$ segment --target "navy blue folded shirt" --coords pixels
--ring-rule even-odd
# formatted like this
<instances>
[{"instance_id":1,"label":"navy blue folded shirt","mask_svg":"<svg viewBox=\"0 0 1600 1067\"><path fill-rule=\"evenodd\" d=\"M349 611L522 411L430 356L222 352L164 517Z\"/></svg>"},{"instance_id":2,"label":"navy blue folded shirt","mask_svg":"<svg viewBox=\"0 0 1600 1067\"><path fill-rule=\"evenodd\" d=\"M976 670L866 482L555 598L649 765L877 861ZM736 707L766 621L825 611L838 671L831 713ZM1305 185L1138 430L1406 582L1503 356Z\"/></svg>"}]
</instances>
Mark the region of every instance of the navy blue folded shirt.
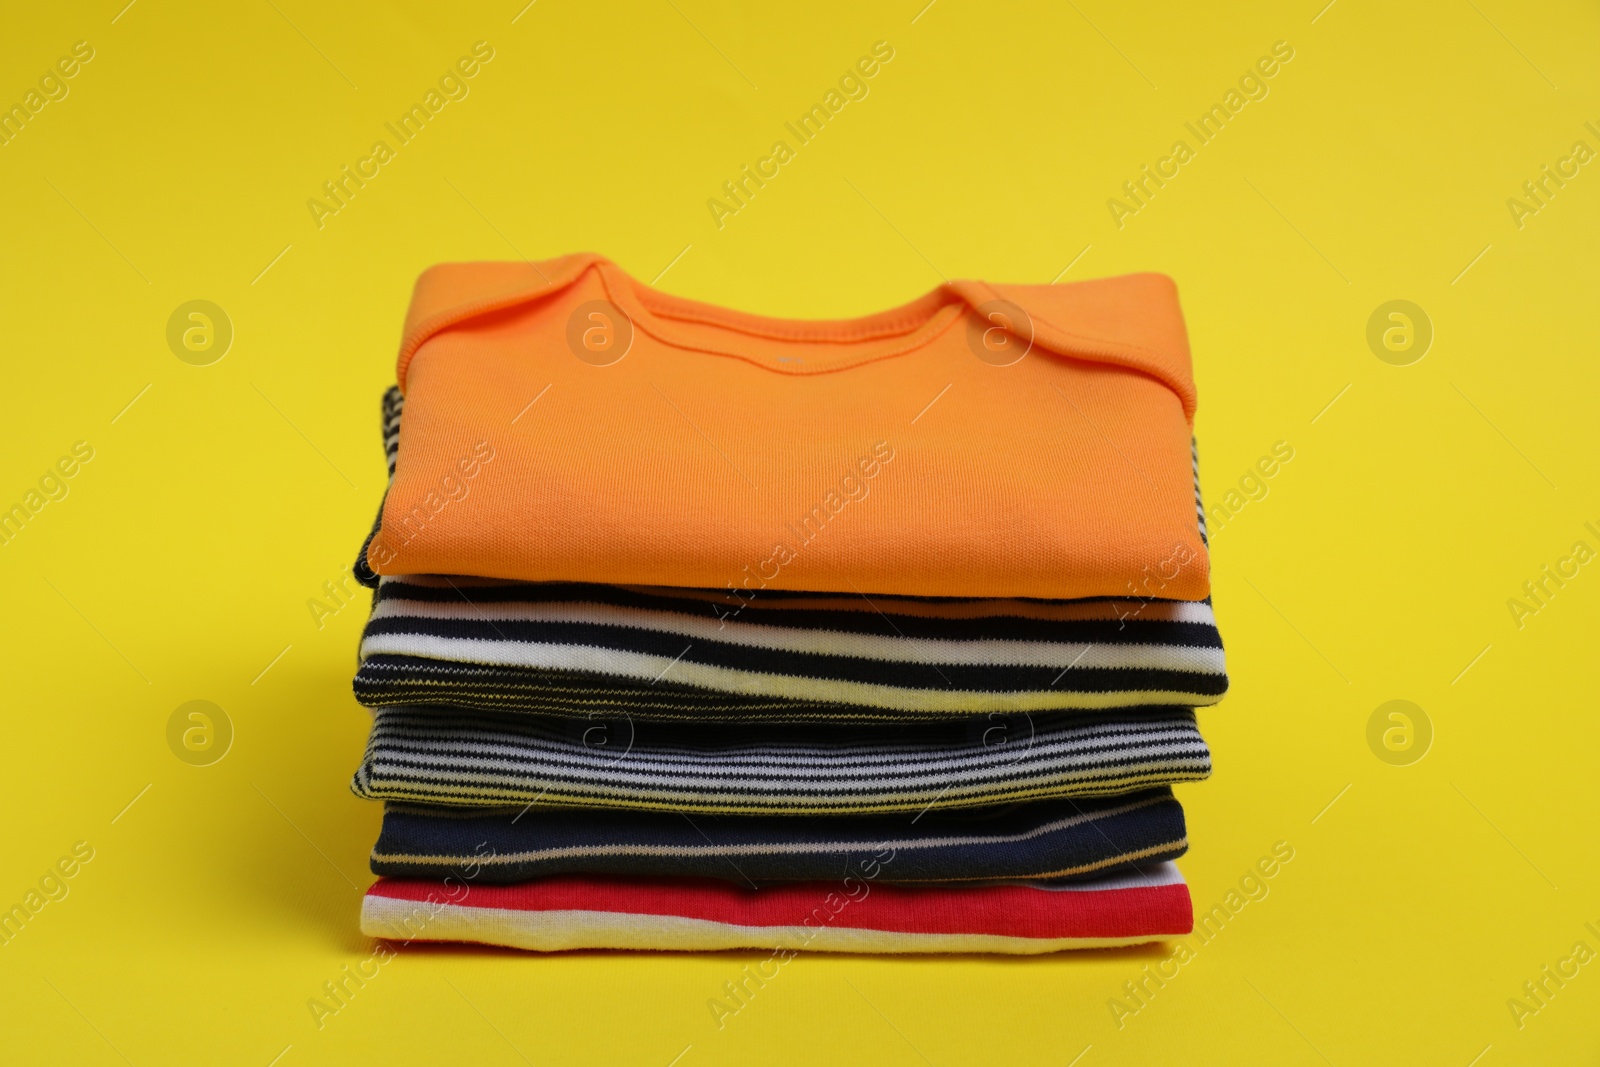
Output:
<instances>
[{"instance_id":1,"label":"navy blue folded shirt","mask_svg":"<svg viewBox=\"0 0 1600 1067\"><path fill-rule=\"evenodd\" d=\"M487 809L446 809L390 802L371 861L372 871L381 876L443 878L453 875L466 883L498 884L560 874L586 874L709 877L745 883L837 879L852 875L893 883L993 881L1026 878L1087 879L1175 858L1187 851L1185 820L1179 801L1165 787L1112 796L1061 799L960 810L819 818L706 814L539 806Z\"/></svg>"}]
</instances>

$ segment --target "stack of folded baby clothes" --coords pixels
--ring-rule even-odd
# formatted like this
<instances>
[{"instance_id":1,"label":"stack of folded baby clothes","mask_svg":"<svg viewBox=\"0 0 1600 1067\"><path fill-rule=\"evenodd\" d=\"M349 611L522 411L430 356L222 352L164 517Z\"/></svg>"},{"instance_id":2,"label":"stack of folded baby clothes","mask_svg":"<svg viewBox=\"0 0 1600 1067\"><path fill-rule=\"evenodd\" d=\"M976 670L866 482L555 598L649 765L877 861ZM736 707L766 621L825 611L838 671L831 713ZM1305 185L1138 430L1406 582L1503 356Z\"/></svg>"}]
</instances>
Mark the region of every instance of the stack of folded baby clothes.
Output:
<instances>
[{"instance_id":1,"label":"stack of folded baby clothes","mask_svg":"<svg viewBox=\"0 0 1600 1067\"><path fill-rule=\"evenodd\" d=\"M595 255L545 261L440 265L418 280L383 421L391 484L356 571L376 591L354 688L375 719L353 790L387 802L361 925L368 935L404 940L471 941L541 950L585 948L1035 952L1145 942L1190 931L1190 897L1171 861L1187 850L1184 815L1169 786L1207 777L1211 762L1192 709L1219 701L1228 684L1214 618L1192 443L1195 397L1183 320L1169 279L1144 274L1057 287L951 282L909 305L858 320L808 321L764 318L659 294Z\"/></svg>"}]
</instances>

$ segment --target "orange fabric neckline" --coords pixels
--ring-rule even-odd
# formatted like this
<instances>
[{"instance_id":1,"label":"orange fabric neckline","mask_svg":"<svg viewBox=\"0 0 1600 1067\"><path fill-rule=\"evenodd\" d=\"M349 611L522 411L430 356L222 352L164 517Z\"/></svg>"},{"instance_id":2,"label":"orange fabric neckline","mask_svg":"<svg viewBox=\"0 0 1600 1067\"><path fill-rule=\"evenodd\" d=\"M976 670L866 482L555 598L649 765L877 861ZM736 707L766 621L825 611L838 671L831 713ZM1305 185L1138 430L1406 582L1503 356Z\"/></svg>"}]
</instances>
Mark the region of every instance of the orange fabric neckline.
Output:
<instances>
[{"instance_id":1,"label":"orange fabric neckline","mask_svg":"<svg viewBox=\"0 0 1600 1067\"><path fill-rule=\"evenodd\" d=\"M857 318L825 320L766 317L664 293L636 280L610 260L593 253L578 253L545 261L440 264L424 272L418 280L408 313L397 365L397 382L406 392L411 359L428 338L477 317L538 301L568 288L593 269L610 297L644 332L674 347L743 359L779 372L803 375L837 371L921 349L956 322L964 312L997 301L1025 310L1035 345L1059 355L1135 369L1159 379L1178 396L1191 423L1197 403L1185 326L1174 301L1172 280L1161 274L1134 274L1062 285L1000 285L974 280L952 280L903 305ZM760 357L760 341L852 345L885 338L880 348L852 352L814 364L788 365ZM680 323L709 324L743 336L746 343L736 348L705 345L686 338Z\"/></svg>"}]
</instances>

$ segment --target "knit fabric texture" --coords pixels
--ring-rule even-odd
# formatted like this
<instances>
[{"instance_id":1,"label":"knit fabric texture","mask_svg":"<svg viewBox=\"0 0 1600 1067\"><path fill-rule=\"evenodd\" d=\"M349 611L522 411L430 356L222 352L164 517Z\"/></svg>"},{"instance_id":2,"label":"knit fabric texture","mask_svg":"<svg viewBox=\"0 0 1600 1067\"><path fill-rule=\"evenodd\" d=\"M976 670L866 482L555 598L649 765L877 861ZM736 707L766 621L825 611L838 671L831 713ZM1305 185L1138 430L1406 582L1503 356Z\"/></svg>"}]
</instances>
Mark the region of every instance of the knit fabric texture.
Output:
<instances>
[{"instance_id":1,"label":"knit fabric texture","mask_svg":"<svg viewBox=\"0 0 1600 1067\"><path fill-rule=\"evenodd\" d=\"M396 803L386 805L381 834L370 859L373 872L381 876L442 879L453 876L493 885L567 874L718 878L752 886L767 882L828 880L860 869L890 883L966 882L1023 879L1089 879L1179 857L1187 848L1183 811L1169 789L1163 787L1112 797L1067 798L992 807L817 819L546 807L465 810Z\"/></svg>"},{"instance_id":2,"label":"knit fabric texture","mask_svg":"<svg viewBox=\"0 0 1600 1067\"><path fill-rule=\"evenodd\" d=\"M621 717L584 720L427 707L378 708L364 759L351 785L359 797L462 806L548 804L736 814L838 815L983 806L1028 799L1121 793L1209 776L1210 756L1190 709L1150 708L1115 714L1016 715L893 726L732 725L714 729L695 724L641 722Z\"/></svg>"},{"instance_id":3,"label":"knit fabric texture","mask_svg":"<svg viewBox=\"0 0 1600 1067\"><path fill-rule=\"evenodd\" d=\"M417 281L396 369L408 406L395 477L367 560L379 574L460 574L523 580L974 597L1152 596L1200 601L1209 594L1208 557L1193 520L1190 442L1195 400L1186 332L1171 279L1149 273L1049 287L952 282L903 307L859 319L826 322L770 319L672 297L640 284L602 257L577 255L543 262L448 264L432 268ZM583 347L590 335L618 338L603 354Z\"/></svg>"},{"instance_id":4,"label":"knit fabric texture","mask_svg":"<svg viewBox=\"0 0 1600 1067\"><path fill-rule=\"evenodd\" d=\"M1165 863L1148 871L1091 882L1028 882L956 887L908 887L884 884L856 871L837 880L750 889L722 881L564 876L500 886L458 878L443 882L384 878L369 888L363 902L361 929L368 936L401 942L462 941L543 951L606 949L714 951L733 949L772 950L773 956L762 964L765 975L801 951L885 953L982 953L1035 954L1068 949L1131 945L1188 934L1194 924L1190 895L1175 867Z\"/></svg>"},{"instance_id":5,"label":"knit fabric texture","mask_svg":"<svg viewBox=\"0 0 1600 1067\"><path fill-rule=\"evenodd\" d=\"M418 659L500 668L501 677L556 671L588 674L603 691L607 683L651 684L666 678L699 689L752 697L922 714L1216 703L1227 689L1222 647L1210 604L1200 602L1101 600L1057 602L944 600L775 593L742 604L711 592L558 583L495 585L454 578L384 579L362 640L361 655L386 657L371 671L357 675L357 692L391 704L408 692L436 701L426 678L403 669Z\"/></svg>"}]
</instances>

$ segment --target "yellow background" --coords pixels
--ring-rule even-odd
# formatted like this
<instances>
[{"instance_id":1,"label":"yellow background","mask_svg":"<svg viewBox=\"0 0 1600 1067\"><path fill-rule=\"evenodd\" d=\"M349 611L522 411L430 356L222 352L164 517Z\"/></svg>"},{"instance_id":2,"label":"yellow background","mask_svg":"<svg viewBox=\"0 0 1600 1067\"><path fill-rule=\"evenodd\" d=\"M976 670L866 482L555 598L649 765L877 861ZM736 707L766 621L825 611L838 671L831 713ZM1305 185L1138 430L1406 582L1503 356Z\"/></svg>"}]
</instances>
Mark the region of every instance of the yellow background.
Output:
<instances>
[{"instance_id":1,"label":"yellow background","mask_svg":"<svg viewBox=\"0 0 1600 1067\"><path fill-rule=\"evenodd\" d=\"M0 907L18 902L77 840L96 855L0 954L0 1060L22 1063L641 1063L1279 1063L1592 1064L1600 1048L1600 963L1590 963L1519 1030L1506 1002L1600 923L1594 664L1600 565L1591 563L1519 630L1505 603L1600 523L1594 319L1600 163L1590 163L1519 230L1505 202L1600 123L1599 17L1589 4L1438 3L1144 4L845 3L770 7L701 1L366 4L105 2L8 10L0 43L0 103L18 100L78 39L96 55L0 154L6 385L0 404L0 505L17 500L79 439L96 455L0 554L5 720ZM1215 779L1182 790L1193 838L1183 867L1204 910L1281 839L1296 858L1121 1029L1106 1003L1162 953L1150 948L1026 960L799 958L719 1031L706 1002L760 954L691 957L408 949L319 1030L306 1001L372 950L356 922L380 811L347 792L368 721L349 691L363 604L315 625L306 603L350 561L382 491L377 414L414 275L436 260L551 256L591 248L672 292L774 315L842 317L903 303L949 276L1036 283L1159 269L1178 279L1193 338L1206 501L1214 505L1279 440L1296 455L1214 538L1215 595L1235 688L1202 722L1215 749ZM896 50L869 88L720 231L705 204L880 39ZM469 89L319 230L305 204L480 39L496 50ZM1105 204L1280 39L1295 55L1228 127L1119 230ZM237 730L231 752L209 768L181 764L164 740L171 711L193 698L220 704ZM168 315L191 298L215 301L235 324L231 352L206 368L180 363L164 340ZM1432 751L1412 766L1387 766L1367 747L1367 718L1388 699L1415 701L1434 724ZM1367 317L1392 298L1424 307L1437 336L1420 363L1390 367L1367 349Z\"/></svg>"}]
</instances>

